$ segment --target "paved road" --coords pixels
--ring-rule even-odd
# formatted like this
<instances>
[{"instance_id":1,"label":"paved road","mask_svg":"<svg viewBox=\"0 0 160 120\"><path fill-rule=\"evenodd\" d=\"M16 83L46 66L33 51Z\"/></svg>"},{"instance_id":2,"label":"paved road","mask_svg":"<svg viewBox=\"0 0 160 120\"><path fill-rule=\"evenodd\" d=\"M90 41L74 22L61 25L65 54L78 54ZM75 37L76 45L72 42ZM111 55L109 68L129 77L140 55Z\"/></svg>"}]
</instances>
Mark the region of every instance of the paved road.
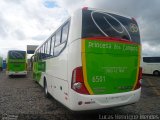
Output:
<instances>
[{"instance_id":1,"label":"paved road","mask_svg":"<svg viewBox=\"0 0 160 120\"><path fill-rule=\"evenodd\" d=\"M1 71L0 76L0 120L1 120L2 117L7 119L8 118L16 119L21 120L55 120L53 119L59 120L68 119L75 120L73 119L81 120L108 119L112 119L116 117L120 119L120 117L124 119L123 115L130 117L134 117L133 119L137 117L142 117L140 118L146 119L146 117L159 118L160 116L160 77L156 77L147 75L143 76L142 93L141 99L138 103L126 106L115 108L106 109L86 112L74 113L70 111L62 105L52 98L48 99L44 97L44 93L42 88L32 80L31 76L31 72L27 77L16 77L10 78L4 74L6 73ZM159 116L156 115L159 114ZM146 116L143 115L145 114Z\"/></svg>"}]
</instances>

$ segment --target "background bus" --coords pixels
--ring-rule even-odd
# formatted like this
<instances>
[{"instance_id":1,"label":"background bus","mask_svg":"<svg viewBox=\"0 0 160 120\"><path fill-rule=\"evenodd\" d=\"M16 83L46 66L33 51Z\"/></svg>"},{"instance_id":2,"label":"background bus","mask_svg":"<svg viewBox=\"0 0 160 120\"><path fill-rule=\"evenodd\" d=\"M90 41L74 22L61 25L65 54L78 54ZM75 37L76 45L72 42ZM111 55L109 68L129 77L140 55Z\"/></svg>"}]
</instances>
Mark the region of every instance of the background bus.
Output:
<instances>
[{"instance_id":1,"label":"background bus","mask_svg":"<svg viewBox=\"0 0 160 120\"><path fill-rule=\"evenodd\" d=\"M142 66L143 68L142 73L147 74L152 74L157 76L160 75L160 57L143 57L142 62Z\"/></svg>"},{"instance_id":2,"label":"background bus","mask_svg":"<svg viewBox=\"0 0 160 120\"><path fill-rule=\"evenodd\" d=\"M0 71L2 71L3 67L2 69L3 65L3 59L4 58L0 57Z\"/></svg>"},{"instance_id":3,"label":"background bus","mask_svg":"<svg viewBox=\"0 0 160 120\"><path fill-rule=\"evenodd\" d=\"M6 70L6 60L3 60L3 70Z\"/></svg>"},{"instance_id":4,"label":"background bus","mask_svg":"<svg viewBox=\"0 0 160 120\"><path fill-rule=\"evenodd\" d=\"M34 78L44 89L46 96L51 95L57 100L69 108L69 109L77 111L82 110L87 110L105 108L124 105L134 103L138 101L140 97L141 85L140 86L141 74L140 61L141 49L140 38L138 26L135 20L131 18L118 15L94 9L85 8L76 11L70 19L69 19L63 24L41 45L37 48L34 55L33 76Z\"/></svg>"},{"instance_id":5,"label":"background bus","mask_svg":"<svg viewBox=\"0 0 160 120\"><path fill-rule=\"evenodd\" d=\"M27 75L27 64L26 51L16 50L10 50L8 53L7 58L7 62L6 60L7 66L7 72L6 70L7 75Z\"/></svg>"}]
</instances>

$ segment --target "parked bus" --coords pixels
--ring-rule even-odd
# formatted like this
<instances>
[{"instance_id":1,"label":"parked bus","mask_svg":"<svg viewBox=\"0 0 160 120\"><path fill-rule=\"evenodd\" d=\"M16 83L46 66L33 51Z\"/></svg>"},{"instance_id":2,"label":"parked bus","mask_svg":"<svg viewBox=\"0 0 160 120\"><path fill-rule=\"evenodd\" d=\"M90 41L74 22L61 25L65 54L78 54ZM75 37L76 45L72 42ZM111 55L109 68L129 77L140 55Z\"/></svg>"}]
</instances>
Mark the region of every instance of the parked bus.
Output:
<instances>
[{"instance_id":1,"label":"parked bus","mask_svg":"<svg viewBox=\"0 0 160 120\"><path fill-rule=\"evenodd\" d=\"M132 18L106 12L105 11L87 8L83 8L78 10L65 22L43 43L36 50L34 55L33 72L33 76L34 80L40 84L44 89L45 95L48 96L49 94L64 105L70 109L74 111L89 110L113 107L116 106L120 106L134 103L138 101L140 97L141 91L141 87L140 83L142 70L140 66L141 47L139 29L136 21Z\"/></svg>"},{"instance_id":2,"label":"parked bus","mask_svg":"<svg viewBox=\"0 0 160 120\"><path fill-rule=\"evenodd\" d=\"M3 60L3 70L7 69L6 68L6 60Z\"/></svg>"},{"instance_id":3,"label":"parked bus","mask_svg":"<svg viewBox=\"0 0 160 120\"><path fill-rule=\"evenodd\" d=\"M156 76L160 75L160 57L143 57L142 61L142 65L143 69L142 73L147 74L152 74Z\"/></svg>"},{"instance_id":4,"label":"parked bus","mask_svg":"<svg viewBox=\"0 0 160 120\"><path fill-rule=\"evenodd\" d=\"M0 57L0 71L2 71L3 59L4 58Z\"/></svg>"},{"instance_id":5,"label":"parked bus","mask_svg":"<svg viewBox=\"0 0 160 120\"><path fill-rule=\"evenodd\" d=\"M7 72L6 70L7 75L27 75L27 64L26 51L16 50L10 50L8 53L7 58L7 62L6 60L7 66Z\"/></svg>"}]
</instances>

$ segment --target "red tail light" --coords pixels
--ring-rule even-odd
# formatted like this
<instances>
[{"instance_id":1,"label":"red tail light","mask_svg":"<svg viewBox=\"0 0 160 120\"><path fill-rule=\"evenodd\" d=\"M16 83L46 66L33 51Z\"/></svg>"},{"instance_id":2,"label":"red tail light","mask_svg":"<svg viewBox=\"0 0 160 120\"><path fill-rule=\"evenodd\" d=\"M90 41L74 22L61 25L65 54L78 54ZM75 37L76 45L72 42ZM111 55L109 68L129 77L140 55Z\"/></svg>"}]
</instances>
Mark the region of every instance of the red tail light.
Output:
<instances>
[{"instance_id":1,"label":"red tail light","mask_svg":"<svg viewBox=\"0 0 160 120\"><path fill-rule=\"evenodd\" d=\"M134 89L135 90L141 87L141 83L142 75L142 67L139 68L138 80Z\"/></svg>"},{"instance_id":2,"label":"red tail light","mask_svg":"<svg viewBox=\"0 0 160 120\"><path fill-rule=\"evenodd\" d=\"M131 19L136 22L136 19L134 18Z\"/></svg>"},{"instance_id":3,"label":"red tail light","mask_svg":"<svg viewBox=\"0 0 160 120\"><path fill-rule=\"evenodd\" d=\"M88 7L83 7L82 10L88 10Z\"/></svg>"},{"instance_id":4,"label":"red tail light","mask_svg":"<svg viewBox=\"0 0 160 120\"><path fill-rule=\"evenodd\" d=\"M88 90L86 88L84 83L83 74L82 67L78 67L74 69L72 73L72 79L71 88L75 91L82 94L89 94Z\"/></svg>"}]
</instances>

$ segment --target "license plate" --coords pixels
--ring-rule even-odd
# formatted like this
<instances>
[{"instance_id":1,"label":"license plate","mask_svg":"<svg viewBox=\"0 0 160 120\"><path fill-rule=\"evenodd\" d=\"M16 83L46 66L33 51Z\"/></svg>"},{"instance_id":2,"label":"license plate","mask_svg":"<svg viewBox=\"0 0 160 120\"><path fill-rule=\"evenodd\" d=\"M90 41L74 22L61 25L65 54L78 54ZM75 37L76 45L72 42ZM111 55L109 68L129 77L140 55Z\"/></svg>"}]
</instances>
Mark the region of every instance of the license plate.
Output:
<instances>
[{"instance_id":1,"label":"license plate","mask_svg":"<svg viewBox=\"0 0 160 120\"><path fill-rule=\"evenodd\" d=\"M120 96L116 97L112 97L106 98L106 102L110 103L115 102L113 103L118 102L122 100L122 97Z\"/></svg>"}]
</instances>

